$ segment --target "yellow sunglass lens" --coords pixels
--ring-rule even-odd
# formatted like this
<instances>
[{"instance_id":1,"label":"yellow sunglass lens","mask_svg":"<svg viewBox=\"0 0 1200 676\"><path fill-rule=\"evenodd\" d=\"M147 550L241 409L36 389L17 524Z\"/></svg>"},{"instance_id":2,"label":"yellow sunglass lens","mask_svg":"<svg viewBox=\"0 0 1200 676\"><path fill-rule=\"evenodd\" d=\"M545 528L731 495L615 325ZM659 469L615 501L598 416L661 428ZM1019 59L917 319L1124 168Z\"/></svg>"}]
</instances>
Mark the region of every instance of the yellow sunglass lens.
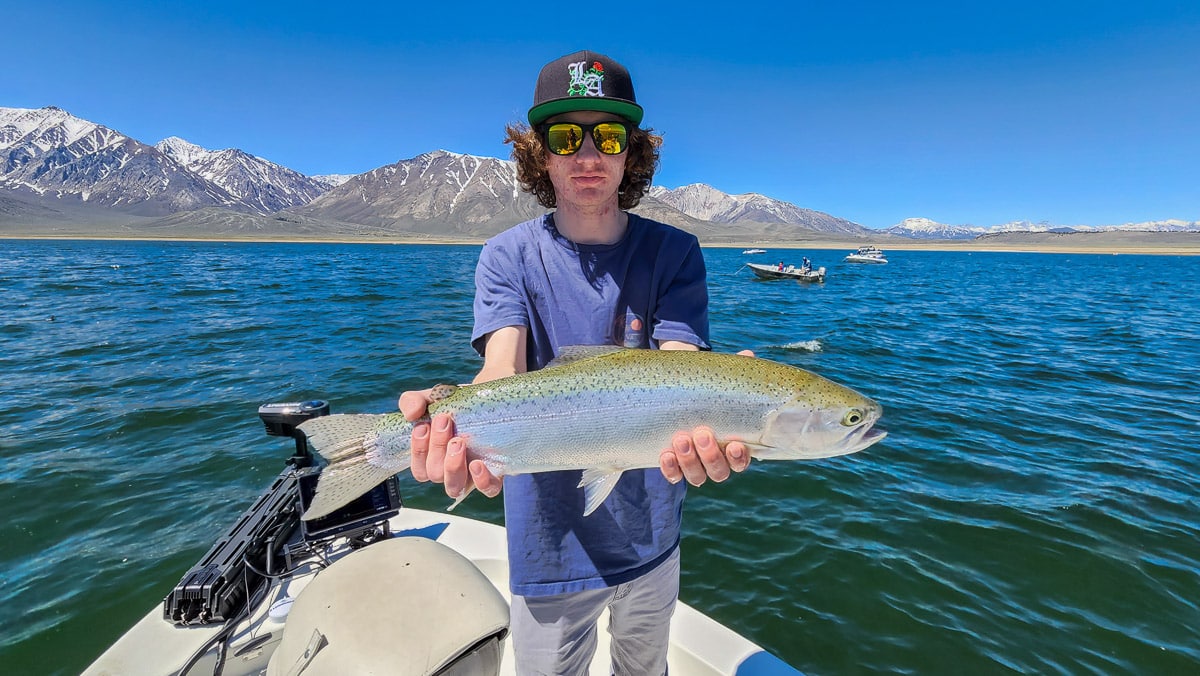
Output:
<instances>
[{"instance_id":1,"label":"yellow sunglass lens","mask_svg":"<svg viewBox=\"0 0 1200 676\"><path fill-rule=\"evenodd\" d=\"M568 155L577 152L582 143L582 129L576 125L559 124L551 126L547 132L548 144L552 152L562 155Z\"/></svg>"},{"instance_id":2,"label":"yellow sunglass lens","mask_svg":"<svg viewBox=\"0 0 1200 676\"><path fill-rule=\"evenodd\" d=\"M626 130L623 126L614 124L600 124L595 127L593 134L593 138L596 143L597 147L602 153L609 154L619 154L624 150L627 140L627 134Z\"/></svg>"}]
</instances>

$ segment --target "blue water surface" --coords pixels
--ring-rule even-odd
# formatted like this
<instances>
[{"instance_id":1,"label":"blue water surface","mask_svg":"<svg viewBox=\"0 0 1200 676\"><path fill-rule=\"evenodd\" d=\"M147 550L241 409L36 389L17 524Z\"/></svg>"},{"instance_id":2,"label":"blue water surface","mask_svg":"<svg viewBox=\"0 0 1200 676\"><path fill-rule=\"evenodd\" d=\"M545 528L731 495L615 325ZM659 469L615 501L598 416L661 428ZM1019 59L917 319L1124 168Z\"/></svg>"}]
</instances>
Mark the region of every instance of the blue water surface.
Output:
<instances>
[{"instance_id":1,"label":"blue water surface","mask_svg":"<svg viewBox=\"0 0 1200 676\"><path fill-rule=\"evenodd\" d=\"M839 251L771 251L763 259L810 257L830 270L825 284L756 280L739 249L707 249L715 349L740 350L812 370L882 402L888 439L857 455L811 462L758 463L729 482L691 490L685 516L682 598L807 673L1200 673L1200 462L1196 456L1200 427L1200 257L900 251L884 267L843 263ZM455 246L0 240L0 627L0 672L75 674L158 602L280 469L289 447L264 435L255 410L266 401L326 398L340 412L388 412L402 390L470 379L480 364L469 343L475 246ZM409 505L438 510L449 503L439 491L405 477L401 485ZM475 496L459 508L469 516L501 522L500 503Z\"/></svg>"}]
</instances>

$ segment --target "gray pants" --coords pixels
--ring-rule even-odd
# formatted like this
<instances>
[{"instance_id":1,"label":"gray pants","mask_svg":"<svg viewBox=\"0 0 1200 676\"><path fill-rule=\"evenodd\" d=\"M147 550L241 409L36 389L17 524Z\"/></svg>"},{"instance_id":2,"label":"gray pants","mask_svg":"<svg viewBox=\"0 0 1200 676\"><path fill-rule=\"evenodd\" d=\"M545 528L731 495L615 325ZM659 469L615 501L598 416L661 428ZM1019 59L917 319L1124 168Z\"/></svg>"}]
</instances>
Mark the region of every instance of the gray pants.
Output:
<instances>
[{"instance_id":1,"label":"gray pants","mask_svg":"<svg viewBox=\"0 0 1200 676\"><path fill-rule=\"evenodd\" d=\"M522 676L584 676L597 648L597 621L606 607L611 611L609 620L611 672L617 676L644 676L665 674L670 622L678 597L680 564L678 547L670 556L654 569L633 581L609 588L542 597L513 596L511 604L511 632L517 675Z\"/></svg>"}]
</instances>

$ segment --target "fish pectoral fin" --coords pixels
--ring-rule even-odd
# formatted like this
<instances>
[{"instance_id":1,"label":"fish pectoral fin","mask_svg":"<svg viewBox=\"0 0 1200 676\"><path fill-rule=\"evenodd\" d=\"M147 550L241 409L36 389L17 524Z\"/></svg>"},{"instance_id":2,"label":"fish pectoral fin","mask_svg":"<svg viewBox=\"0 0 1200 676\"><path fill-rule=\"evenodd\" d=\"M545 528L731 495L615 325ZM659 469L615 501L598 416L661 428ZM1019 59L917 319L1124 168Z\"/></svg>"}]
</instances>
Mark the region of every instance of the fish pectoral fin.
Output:
<instances>
[{"instance_id":1,"label":"fish pectoral fin","mask_svg":"<svg viewBox=\"0 0 1200 676\"><path fill-rule=\"evenodd\" d=\"M588 516L598 508L612 491L623 474L624 470L599 468L592 468L583 471L579 485L585 491L585 507L583 515Z\"/></svg>"},{"instance_id":2,"label":"fish pectoral fin","mask_svg":"<svg viewBox=\"0 0 1200 676\"><path fill-rule=\"evenodd\" d=\"M457 391L458 387L454 385L444 384L439 384L430 389L429 402L431 404L447 398Z\"/></svg>"},{"instance_id":3,"label":"fish pectoral fin","mask_svg":"<svg viewBox=\"0 0 1200 676\"><path fill-rule=\"evenodd\" d=\"M740 440L748 449L752 458L762 459L763 458L770 458L775 448L764 444L744 440Z\"/></svg>"},{"instance_id":4,"label":"fish pectoral fin","mask_svg":"<svg viewBox=\"0 0 1200 676\"><path fill-rule=\"evenodd\" d=\"M447 509L447 511L452 511L460 504L473 492L475 488L473 484L469 484L459 495Z\"/></svg>"}]
</instances>

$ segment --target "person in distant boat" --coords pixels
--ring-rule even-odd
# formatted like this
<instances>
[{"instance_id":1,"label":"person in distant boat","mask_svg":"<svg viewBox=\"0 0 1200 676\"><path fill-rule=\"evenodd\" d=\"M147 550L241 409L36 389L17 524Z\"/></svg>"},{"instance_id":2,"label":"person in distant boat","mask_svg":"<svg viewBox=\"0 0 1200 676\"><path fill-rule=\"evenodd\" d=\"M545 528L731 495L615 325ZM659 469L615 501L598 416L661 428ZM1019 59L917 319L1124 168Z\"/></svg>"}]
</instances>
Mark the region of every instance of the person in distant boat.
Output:
<instances>
[{"instance_id":1,"label":"person in distant boat","mask_svg":"<svg viewBox=\"0 0 1200 676\"><path fill-rule=\"evenodd\" d=\"M627 69L604 54L582 51L555 60L540 70L528 124L509 124L505 131L521 186L552 212L513 227L487 241L477 263L472 345L484 359L476 383L545 367L565 347L579 344L678 350L710 350L706 269L696 236L629 212L648 190L659 159L660 136L639 126L643 118ZM585 674L596 648L598 616L610 609L611 671L617 674L665 674L670 619L678 596L680 524L686 485L723 480L749 465L749 450L740 441L719 446L712 428L702 427L677 433L655 469L625 471L613 492L592 515L584 517L578 470L503 477L504 508L509 551L512 637L517 674ZM413 429L411 473L417 479L444 483L447 494L456 498L472 488L495 497L503 485L480 460L468 461L468 439L457 436L450 415L441 414ZM398 405L410 421L425 415L431 391L403 392Z\"/></svg>"},{"instance_id":2,"label":"person in distant boat","mask_svg":"<svg viewBox=\"0 0 1200 676\"><path fill-rule=\"evenodd\" d=\"M785 268L784 262L780 261L778 264L778 271L782 272Z\"/></svg>"},{"instance_id":3,"label":"person in distant boat","mask_svg":"<svg viewBox=\"0 0 1200 676\"><path fill-rule=\"evenodd\" d=\"M806 257L802 257L802 261L801 270L803 272L807 272L811 271L811 264L810 260Z\"/></svg>"}]
</instances>

